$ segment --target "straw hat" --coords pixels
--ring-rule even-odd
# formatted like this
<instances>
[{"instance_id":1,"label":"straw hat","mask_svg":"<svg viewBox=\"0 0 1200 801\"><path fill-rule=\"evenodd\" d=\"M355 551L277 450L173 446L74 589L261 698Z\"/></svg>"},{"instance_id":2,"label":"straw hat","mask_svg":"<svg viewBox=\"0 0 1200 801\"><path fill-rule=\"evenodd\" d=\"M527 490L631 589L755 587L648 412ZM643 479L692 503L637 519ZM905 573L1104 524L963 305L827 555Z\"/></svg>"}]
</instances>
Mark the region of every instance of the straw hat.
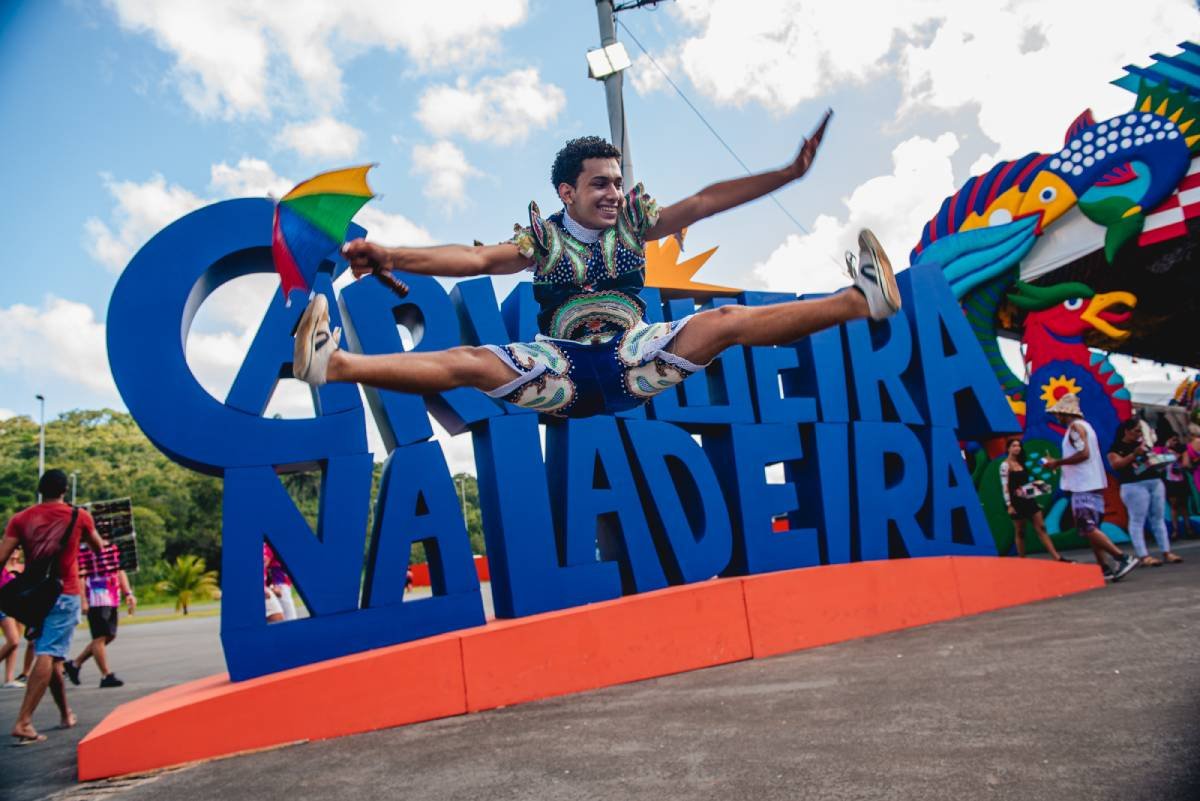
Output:
<instances>
[{"instance_id":1,"label":"straw hat","mask_svg":"<svg viewBox=\"0 0 1200 801\"><path fill-rule=\"evenodd\" d=\"M1067 393L1060 398L1056 403L1047 410L1050 414L1059 414L1070 415L1078 417L1083 417L1079 403L1078 396L1074 393Z\"/></svg>"}]
</instances>

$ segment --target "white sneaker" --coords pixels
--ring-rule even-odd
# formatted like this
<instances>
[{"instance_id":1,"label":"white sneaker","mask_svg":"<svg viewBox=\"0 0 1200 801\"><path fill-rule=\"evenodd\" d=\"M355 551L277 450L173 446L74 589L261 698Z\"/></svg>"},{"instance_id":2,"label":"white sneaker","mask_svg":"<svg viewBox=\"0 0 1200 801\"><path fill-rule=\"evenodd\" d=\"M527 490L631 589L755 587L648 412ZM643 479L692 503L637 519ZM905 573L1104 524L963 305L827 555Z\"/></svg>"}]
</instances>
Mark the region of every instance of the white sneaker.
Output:
<instances>
[{"instance_id":1,"label":"white sneaker","mask_svg":"<svg viewBox=\"0 0 1200 801\"><path fill-rule=\"evenodd\" d=\"M855 285L864 295L868 303L870 317L875 320L884 319L893 315L901 309L901 298L890 261L874 234L868 229L862 229L859 234L858 241L860 251L857 260L851 252L846 251L846 260L847 270Z\"/></svg>"},{"instance_id":2,"label":"white sneaker","mask_svg":"<svg viewBox=\"0 0 1200 801\"><path fill-rule=\"evenodd\" d=\"M26 686L25 682L14 680L0 685L0 688L7 689L22 689Z\"/></svg>"},{"instance_id":3,"label":"white sneaker","mask_svg":"<svg viewBox=\"0 0 1200 801\"><path fill-rule=\"evenodd\" d=\"M328 302L324 294L316 294L300 318L295 335L293 366L294 377L313 386L320 386L326 383L326 375L329 359L338 348L340 328L330 331Z\"/></svg>"}]
</instances>

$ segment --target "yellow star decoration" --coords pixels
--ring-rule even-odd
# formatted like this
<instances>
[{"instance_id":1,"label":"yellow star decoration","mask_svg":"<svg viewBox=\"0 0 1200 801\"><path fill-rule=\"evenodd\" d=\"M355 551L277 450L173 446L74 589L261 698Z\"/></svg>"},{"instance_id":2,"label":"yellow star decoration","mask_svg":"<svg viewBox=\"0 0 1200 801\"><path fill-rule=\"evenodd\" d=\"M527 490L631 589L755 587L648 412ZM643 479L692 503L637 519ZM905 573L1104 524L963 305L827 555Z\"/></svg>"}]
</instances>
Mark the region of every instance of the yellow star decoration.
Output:
<instances>
[{"instance_id":1,"label":"yellow star decoration","mask_svg":"<svg viewBox=\"0 0 1200 801\"><path fill-rule=\"evenodd\" d=\"M665 297L709 297L715 295L737 295L741 289L692 281L694 276L715 252L715 247L683 261L679 261L681 254L681 241L687 230L685 228L679 237L669 237L656 241L650 240L645 243L646 275L646 286L659 288Z\"/></svg>"},{"instance_id":2,"label":"yellow star decoration","mask_svg":"<svg viewBox=\"0 0 1200 801\"><path fill-rule=\"evenodd\" d=\"M1081 389L1074 379L1063 376L1053 377L1047 383L1043 385L1040 397L1044 402L1047 410L1051 407L1066 394L1079 394Z\"/></svg>"}]
</instances>

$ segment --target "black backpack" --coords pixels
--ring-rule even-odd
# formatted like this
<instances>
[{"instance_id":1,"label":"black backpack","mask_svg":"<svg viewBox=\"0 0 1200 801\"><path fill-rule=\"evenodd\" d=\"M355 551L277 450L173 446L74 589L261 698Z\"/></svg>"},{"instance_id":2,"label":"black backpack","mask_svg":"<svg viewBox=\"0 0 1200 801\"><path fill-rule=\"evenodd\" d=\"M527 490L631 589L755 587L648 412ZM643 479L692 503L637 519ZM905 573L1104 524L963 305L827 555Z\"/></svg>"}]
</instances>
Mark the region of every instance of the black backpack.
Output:
<instances>
[{"instance_id":1,"label":"black backpack","mask_svg":"<svg viewBox=\"0 0 1200 801\"><path fill-rule=\"evenodd\" d=\"M59 543L59 547L49 554L35 560L27 560L24 571L0 588L0 610L31 628L39 627L53 608L64 586L59 568L59 556L74 529L79 513L79 507L74 507L70 521Z\"/></svg>"}]
</instances>

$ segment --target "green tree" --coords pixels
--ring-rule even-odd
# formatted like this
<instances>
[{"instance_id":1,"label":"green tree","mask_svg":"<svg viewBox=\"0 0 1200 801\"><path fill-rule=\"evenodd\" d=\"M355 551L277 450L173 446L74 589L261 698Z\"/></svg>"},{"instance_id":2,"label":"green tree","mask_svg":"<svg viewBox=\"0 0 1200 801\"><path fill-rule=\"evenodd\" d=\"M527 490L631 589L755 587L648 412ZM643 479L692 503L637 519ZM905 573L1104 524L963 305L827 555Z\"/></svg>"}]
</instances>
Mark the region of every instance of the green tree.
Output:
<instances>
[{"instance_id":1,"label":"green tree","mask_svg":"<svg viewBox=\"0 0 1200 801\"><path fill-rule=\"evenodd\" d=\"M167 578L155 585L157 590L169 597L174 597L176 602L175 607L176 611L182 610L184 614L188 615L188 606L194 600L200 600L210 597L217 586L217 572L205 570L207 566L203 558L193 555L185 555L177 558L167 574Z\"/></svg>"},{"instance_id":2,"label":"green tree","mask_svg":"<svg viewBox=\"0 0 1200 801\"><path fill-rule=\"evenodd\" d=\"M158 563L164 556L167 534L166 524L161 515L152 509L144 506L133 506L132 510L137 542L137 548L139 560L139 567L149 567Z\"/></svg>"},{"instance_id":3,"label":"green tree","mask_svg":"<svg viewBox=\"0 0 1200 801\"><path fill-rule=\"evenodd\" d=\"M483 533L482 517L479 502L477 479L468 473L458 473L454 478L461 506L465 509L464 518L473 553L480 555L486 554L486 546Z\"/></svg>"}]
</instances>

